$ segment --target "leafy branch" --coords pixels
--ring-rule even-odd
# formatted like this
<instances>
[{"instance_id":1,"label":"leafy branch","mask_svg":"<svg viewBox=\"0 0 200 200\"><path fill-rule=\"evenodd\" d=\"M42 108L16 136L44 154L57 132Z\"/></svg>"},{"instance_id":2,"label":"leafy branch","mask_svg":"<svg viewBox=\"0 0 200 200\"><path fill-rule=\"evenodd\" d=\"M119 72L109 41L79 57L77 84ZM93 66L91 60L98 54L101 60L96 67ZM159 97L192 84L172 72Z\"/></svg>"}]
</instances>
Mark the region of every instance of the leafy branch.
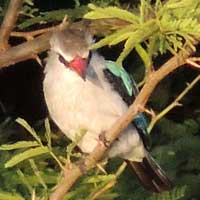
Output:
<instances>
[{"instance_id":1,"label":"leafy branch","mask_svg":"<svg viewBox=\"0 0 200 200\"><path fill-rule=\"evenodd\" d=\"M7 150L24 149L28 148L28 150L23 151L23 152L16 155L11 158L5 163L5 167L8 168L12 167L23 161L31 158L37 156L48 153L53 157L60 167L62 169L63 169L63 165L62 164L52 150L51 143L50 128L48 120L45 121L46 132L45 134L47 142L47 146L43 145L43 144L40 138L37 134L35 130L32 128L30 126L26 121L20 118L19 118L15 121L18 123L26 129L32 136L35 140L36 141L21 141L14 144L2 145L0 146L0 150Z\"/></svg>"},{"instance_id":2,"label":"leafy branch","mask_svg":"<svg viewBox=\"0 0 200 200\"><path fill-rule=\"evenodd\" d=\"M115 45L125 40L124 48L117 60L120 65L128 54L135 48L147 68L148 68L151 63L152 57L160 53L165 53L169 50L172 54L176 54L180 49L185 50L186 45L195 51L195 47L193 44L195 38L199 38L200 34L200 25L198 19L200 12L198 8L199 1L177 1L173 0L163 3L159 0L156 1L155 5L150 3L150 1L141 0L141 3L139 8L139 12L135 13L131 12L115 7L108 7L104 8L98 7L92 4L89 4L89 8L93 10L84 15L84 18L93 20L109 18L117 18L128 22L128 25L107 36L98 42L92 45L91 49L99 48L106 45L110 46Z\"/></svg>"}]
</instances>

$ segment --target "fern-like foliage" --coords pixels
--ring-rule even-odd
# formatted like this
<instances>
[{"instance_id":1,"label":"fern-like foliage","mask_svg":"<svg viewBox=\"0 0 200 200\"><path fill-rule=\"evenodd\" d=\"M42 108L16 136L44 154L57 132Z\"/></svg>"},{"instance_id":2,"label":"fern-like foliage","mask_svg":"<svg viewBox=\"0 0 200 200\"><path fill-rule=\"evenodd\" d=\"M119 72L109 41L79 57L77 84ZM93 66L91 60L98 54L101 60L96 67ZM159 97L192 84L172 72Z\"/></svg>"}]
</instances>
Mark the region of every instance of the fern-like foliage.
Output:
<instances>
[{"instance_id":1,"label":"fern-like foliage","mask_svg":"<svg viewBox=\"0 0 200 200\"><path fill-rule=\"evenodd\" d=\"M73 21L82 17L88 10L89 9L85 6L81 6L74 9L64 9L56 10L45 12L38 12L40 13L35 16L34 13L29 14L31 13L28 12L27 14L27 11L31 10L31 12L33 12L34 10L29 6L25 7L25 6L23 7L24 15L28 16L30 17L26 20L23 20L22 22L17 25L17 27L21 30L25 29L37 24L57 23L63 20L63 19L66 15L69 21ZM39 11L38 10L36 7L35 9L35 11Z\"/></svg>"},{"instance_id":2,"label":"fern-like foliage","mask_svg":"<svg viewBox=\"0 0 200 200\"><path fill-rule=\"evenodd\" d=\"M134 47L148 68L151 63L152 57L160 53L164 53L168 51L174 54L181 49L185 50L185 46L188 46L194 50L196 49L193 44L196 38L200 38L200 27L199 20L200 0L193 1L187 0L170 0L163 3L159 0L157 0L155 4L151 4L151 1L147 0L141 0L141 3L137 11L129 11L116 7L109 7L101 8L89 3L89 7L92 11L83 16L88 19L96 19L117 18L125 21L130 24L125 27L116 31L106 37L93 45L91 48L99 48L105 45L112 46L125 40L124 48L117 61L120 65ZM145 43L145 48L140 44Z\"/></svg>"},{"instance_id":3,"label":"fern-like foliage","mask_svg":"<svg viewBox=\"0 0 200 200\"><path fill-rule=\"evenodd\" d=\"M105 6L113 5L116 6L120 6L120 1L118 0L91 0L91 3L96 4L94 5Z\"/></svg>"},{"instance_id":4,"label":"fern-like foliage","mask_svg":"<svg viewBox=\"0 0 200 200\"><path fill-rule=\"evenodd\" d=\"M52 133L50 127L49 121L45 119L45 128L44 139L24 120L19 117L16 121L24 128L26 129L27 133L31 135L34 140L30 141L21 141L11 144L4 144L0 146L0 151L5 153L0 158L0 176L3 184L0 183L0 199L16 200L30 199L35 190L37 198L48 199L49 193L52 187L56 185L59 180L58 178L63 169L63 165L70 162L75 159L80 158L80 154L75 151L76 143L71 143L66 147L62 147L63 156L61 154L61 150L59 146L53 148L51 139ZM116 183L119 172L116 173L104 174L98 168L91 171L86 175L82 177L76 188L73 191L66 194L65 199L74 200L78 199L82 200L89 199L94 199L98 196L98 199L115 199L119 194L110 190ZM79 135L85 134L85 130L80 130ZM58 157L54 152L57 152L58 148L60 153ZM50 161L54 164L52 166L48 166ZM15 187L16 191L12 189L12 193L10 189ZM16 188L20 185L20 189ZM7 170L10 169L11 173ZM15 153L8 153L13 152Z\"/></svg>"},{"instance_id":5,"label":"fern-like foliage","mask_svg":"<svg viewBox=\"0 0 200 200\"><path fill-rule=\"evenodd\" d=\"M186 186L181 186L183 187L177 187L172 190L173 191L167 192L163 192L162 194L158 194L152 195L152 197L145 199L148 200L178 200L185 196L186 188Z\"/></svg>"}]
</instances>

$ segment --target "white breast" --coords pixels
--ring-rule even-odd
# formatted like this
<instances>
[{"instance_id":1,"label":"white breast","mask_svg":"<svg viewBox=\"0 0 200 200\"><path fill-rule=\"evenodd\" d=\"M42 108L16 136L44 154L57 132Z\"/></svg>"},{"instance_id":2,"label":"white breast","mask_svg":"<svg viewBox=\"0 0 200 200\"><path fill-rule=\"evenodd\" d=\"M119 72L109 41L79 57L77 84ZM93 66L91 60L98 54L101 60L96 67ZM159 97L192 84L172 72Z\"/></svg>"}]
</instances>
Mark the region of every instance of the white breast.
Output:
<instances>
[{"instance_id":1,"label":"white breast","mask_svg":"<svg viewBox=\"0 0 200 200\"><path fill-rule=\"evenodd\" d=\"M101 88L86 79L85 81L73 71L66 68L61 62L56 62L58 56L53 53L51 53L46 66L46 74L44 82L44 93L49 112L52 118L62 131L72 140L76 140L76 134L79 129L86 129L87 132L78 144L82 151L88 153L92 151L96 145L98 141L99 134L109 129L113 124L128 108L119 95L113 91L111 87L106 83L102 82ZM134 127L127 129L127 131L136 133L137 134L130 133L134 135L135 145L138 145L141 141ZM122 152L130 152L130 147ZM93 58L92 64L96 63L96 58ZM101 61L98 65L102 65L105 62ZM111 156L116 154L114 150ZM98 66L99 69L105 66Z\"/></svg>"}]
</instances>

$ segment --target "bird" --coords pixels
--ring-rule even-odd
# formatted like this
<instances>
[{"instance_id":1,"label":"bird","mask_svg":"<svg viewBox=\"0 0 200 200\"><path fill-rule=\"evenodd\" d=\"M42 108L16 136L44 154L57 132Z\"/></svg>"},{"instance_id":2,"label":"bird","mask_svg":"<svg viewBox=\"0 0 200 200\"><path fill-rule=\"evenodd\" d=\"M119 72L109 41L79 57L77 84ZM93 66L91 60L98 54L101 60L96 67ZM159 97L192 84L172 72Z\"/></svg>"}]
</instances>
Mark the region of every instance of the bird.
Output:
<instances>
[{"instance_id":1,"label":"bird","mask_svg":"<svg viewBox=\"0 0 200 200\"><path fill-rule=\"evenodd\" d=\"M84 31L76 28L70 27L64 30L55 31L50 40L50 48L46 62L44 73L43 90L45 99L49 114L52 119L59 128L70 140L74 141L82 152L88 154L92 152L100 140L99 136L106 131L110 129L115 122L127 111L129 106L137 95L138 91L135 82L131 79L126 71L122 67L118 67L114 61L107 61L98 52L89 50L89 46L94 43L92 35L86 30ZM171 181L159 165L150 154L149 149L149 141L147 133L147 125L146 120L143 114L139 113L133 121L111 145L108 150L106 155L108 158L119 157L125 160L131 168L145 189L151 192L158 193L171 190L173 186ZM77 135L80 129L87 130L81 137Z\"/></svg>"}]
</instances>

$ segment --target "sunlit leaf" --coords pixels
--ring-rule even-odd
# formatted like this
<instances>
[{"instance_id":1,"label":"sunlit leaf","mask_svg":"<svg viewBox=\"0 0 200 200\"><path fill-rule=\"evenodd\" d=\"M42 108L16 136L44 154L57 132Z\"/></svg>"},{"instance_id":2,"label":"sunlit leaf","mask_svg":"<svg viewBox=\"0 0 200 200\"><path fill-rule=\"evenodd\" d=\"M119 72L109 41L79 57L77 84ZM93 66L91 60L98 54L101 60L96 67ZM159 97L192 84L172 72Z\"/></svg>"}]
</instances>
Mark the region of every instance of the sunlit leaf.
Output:
<instances>
[{"instance_id":1,"label":"sunlit leaf","mask_svg":"<svg viewBox=\"0 0 200 200\"><path fill-rule=\"evenodd\" d=\"M123 34L128 33L126 32L133 31L135 28L135 26L131 25L129 25L127 26L122 29L121 29L110 35L105 37L105 38L102 39L98 42L92 45L91 45L90 49L96 49L106 45L110 45L108 44L112 43L112 41L118 37L119 37Z\"/></svg>"},{"instance_id":2,"label":"sunlit leaf","mask_svg":"<svg viewBox=\"0 0 200 200\"><path fill-rule=\"evenodd\" d=\"M124 48L117 60L116 62L119 64L121 64L125 57L131 52L134 47L135 43L135 37L131 36L132 37L129 37L125 43Z\"/></svg>"},{"instance_id":3,"label":"sunlit leaf","mask_svg":"<svg viewBox=\"0 0 200 200\"><path fill-rule=\"evenodd\" d=\"M0 191L0 200L24 200L24 198L18 194L16 193L11 193Z\"/></svg>"},{"instance_id":4,"label":"sunlit leaf","mask_svg":"<svg viewBox=\"0 0 200 200\"><path fill-rule=\"evenodd\" d=\"M16 169L18 170L16 171L20 179L23 184L28 190L30 194L31 194L34 188L33 188L31 184L27 178L27 177L20 169Z\"/></svg>"},{"instance_id":5,"label":"sunlit leaf","mask_svg":"<svg viewBox=\"0 0 200 200\"><path fill-rule=\"evenodd\" d=\"M121 34L117 37L116 37L109 43L110 47L111 45L115 45L129 38L129 36L130 38L133 33L131 32L126 32L128 33Z\"/></svg>"},{"instance_id":6,"label":"sunlit leaf","mask_svg":"<svg viewBox=\"0 0 200 200\"><path fill-rule=\"evenodd\" d=\"M33 0L24 0L24 2L31 6L33 6L34 5Z\"/></svg>"},{"instance_id":7,"label":"sunlit leaf","mask_svg":"<svg viewBox=\"0 0 200 200\"><path fill-rule=\"evenodd\" d=\"M45 131L46 129L45 135L48 143L48 147L51 148L51 132L49 120L47 117L45 120Z\"/></svg>"},{"instance_id":8,"label":"sunlit leaf","mask_svg":"<svg viewBox=\"0 0 200 200\"><path fill-rule=\"evenodd\" d=\"M39 144L43 144L42 143L39 137L35 131L25 120L21 118L17 118L16 121L18 123L26 129L36 140Z\"/></svg>"},{"instance_id":9,"label":"sunlit leaf","mask_svg":"<svg viewBox=\"0 0 200 200\"><path fill-rule=\"evenodd\" d=\"M89 8L93 10L84 15L84 18L90 19L94 19L111 18L118 18L128 22L135 23L139 22L139 17L136 15L126 10L118 8L119 7L115 7L109 6L104 8L98 7L92 4L88 4Z\"/></svg>"},{"instance_id":10,"label":"sunlit leaf","mask_svg":"<svg viewBox=\"0 0 200 200\"><path fill-rule=\"evenodd\" d=\"M84 179L83 183L94 183L103 182L107 182L113 180L117 179L116 178L116 176L111 174L109 175L98 175L91 177L87 177L89 178Z\"/></svg>"},{"instance_id":11,"label":"sunlit leaf","mask_svg":"<svg viewBox=\"0 0 200 200\"><path fill-rule=\"evenodd\" d=\"M148 53L147 52L142 46L143 45L137 44L135 47L135 49L139 55L141 59L142 59L144 63L146 68L150 67L151 63L151 60Z\"/></svg>"},{"instance_id":12,"label":"sunlit leaf","mask_svg":"<svg viewBox=\"0 0 200 200\"><path fill-rule=\"evenodd\" d=\"M5 163L5 167L7 168L12 167L21 162L27 159L40 155L44 154L49 152L49 151L48 147L45 147L41 146L43 147L38 147L29 149L12 157L10 160Z\"/></svg>"},{"instance_id":13,"label":"sunlit leaf","mask_svg":"<svg viewBox=\"0 0 200 200\"><path fill-rule=\"evenodd\" d=\"M47 189L48 188L46 184L45 183L45 182L42 177L41 174L41 173L38 168L34 160L33 159L29 159L29 163L30 163L32 170L33 168L34 173L38 179L39 183L45 188L43 189Z\"/></svg>"},{"instance_id":14,"label":"sunlit leaf","mask_svg":"<svg viewBox=\"0 0 200 200\"><path fill-rule=\"evenodd\" d=\"M183 187L176 187L172 190L168 192L167 190L167 192L163 192L159 194L157 194L151 195L153 196L148 199L151 200L178 200L185 196L186 189L187 187L185 186L181 186Z\"/></svg>"},{"instance_id":15,"label":"sunlit leaf","mask_svg":"<svg viewBox=\"0 0 200 200\"><path fill-rule=\"evenodd\" d=\"M0 150L12 150L16 149L25 148L39 146L38 142L34 141L21 141L17 142L13 144L4 144L0 146Z\"/></svg>"}]
</instances>

